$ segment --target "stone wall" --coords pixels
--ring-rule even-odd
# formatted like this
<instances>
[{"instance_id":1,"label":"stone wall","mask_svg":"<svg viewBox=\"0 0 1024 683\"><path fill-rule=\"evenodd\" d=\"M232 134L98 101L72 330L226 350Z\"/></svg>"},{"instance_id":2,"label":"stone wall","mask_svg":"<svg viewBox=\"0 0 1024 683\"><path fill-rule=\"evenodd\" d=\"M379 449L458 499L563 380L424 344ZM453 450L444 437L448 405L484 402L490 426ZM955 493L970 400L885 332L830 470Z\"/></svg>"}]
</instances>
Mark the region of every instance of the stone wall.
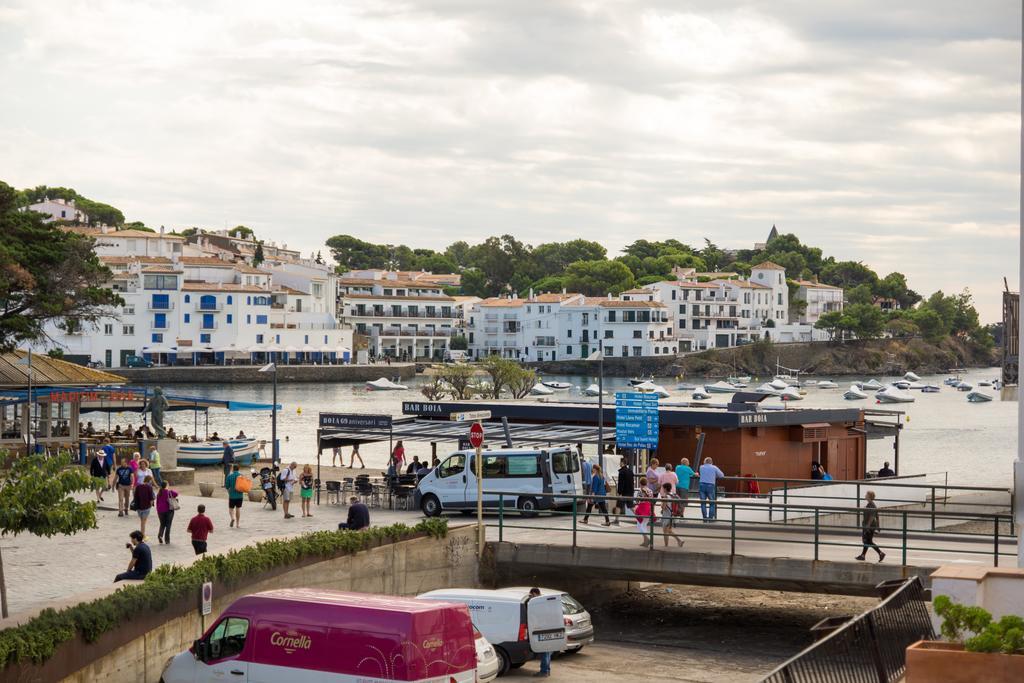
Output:
<instances>
[{"instance_id":1,"label":"stone wall","mask_svg":"<svg viewBox=\"0 0 1024 683\"><path fill-rule=\"evenodd\" d=\"M180 383L191 384L207 383L222 384L238 383L269 384L272 379L268 374L258 372L260 366L239 365L190 367L184 366L144 368L119 368L114 372L134 384L160 385ZM278 383L363 382L383 377L408 379L415 376L416 366L411 363L397 363L390 365L278 365Z\"/></svg>"},{"instance_id":2,"label":"stone wall","mask_svg":"<svg viewBox=\"0 0 1024 683\"><path fill-rule=\"evenodd\" d=\"M238 597L266 590L305 587L408 596L439 588L456 587L477 587L479 570L475 546L475 526L451 527L446 538L437 539L426 537L380 546L364 552L324 561L312 562L274 574L229 592L215 586L212 614L204 619L198 611L199 596L170 606L161 613L149 615L125 624L122 630L131 630L137 634L125 643L125 634L108 633L95 644L71 643L66 653L64 647L53 657L86 656L82 651L95 651L102 654L82 669L60 679L66 683L157 683L168 659L186 649ZM51 667L41 667L33 676L27 667L18 672L6 671L19 681L54 681Z\"/></svg>"},{"instance_id":3,"label":"stone wall","mask_svg":"<svg viewBox=\"0 0 1024 683\"><path fill-rule=\"evenodd\" d=\"M674 355L666 356L649 356L617 358L607 358L604 362L604 377L635 377L642 376L673 377L680 374L682 369L682 358ZM580 359L569 360L532 362L523 364L537 370L538 374L567 375L598 376L599 366L597 362Z\"/></svg>"}]
</instances>

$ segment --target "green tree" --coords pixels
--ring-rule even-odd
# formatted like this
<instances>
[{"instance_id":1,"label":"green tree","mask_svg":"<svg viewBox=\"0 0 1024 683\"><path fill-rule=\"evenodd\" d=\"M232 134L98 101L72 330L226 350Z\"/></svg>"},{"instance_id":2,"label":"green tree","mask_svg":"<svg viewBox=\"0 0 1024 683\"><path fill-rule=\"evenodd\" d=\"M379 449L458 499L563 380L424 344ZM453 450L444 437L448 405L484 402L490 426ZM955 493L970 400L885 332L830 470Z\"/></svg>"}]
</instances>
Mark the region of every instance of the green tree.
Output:
<instances>
[{"instance_id":1,"label":"green tree","mask_svg":"<svg viewBox=\"0 0 1024 683\"><path fill-rule=\"evenodd\" d=\"M616 295L633 287L635 283L634 275L626 265L619 261L579 261L569 266L566 273L566 287L572 291L591 296L601 296L609 293Z\"/></svg>"},{"instance_id":2,"label":"green tree","mask_svg":"<svg viewBox=\"0 0 1024 683\"><path fill-rule=\"evenodd\" d=\"M726 253L705 237L705 244L704 248L700 250L699 254L701 258L710 272L720 272L722 269L732 259L728 259Z\"/></svg>"},{"instance_id":3,"label":"green tree","mask_svg":"<svg viewBox=\"0 0 1024 683\"><path fill-rule=\"evenodd\" d=\"M471 268L463 271L461 279L461 290L464 295L473 296L486 297L490 296L487 284L487 279L483 272L476 268Z\"/></svg>"},{"instance_id":4,"label":"green tree","mask_svg":"<svg viewBox=\"0 0 1024 683\"><path fill-rule=\"evenodd\" d=\"M457 265L447 256L436 253L421 259L418 263L417 267L421 270L436 274L457 273L459 269Z\"/></svg>"},{"instance_id":5,"label":"green tree","mask_svg":"<svg viewBox=\"0 0 1024 683\"><path fill-rule=\"evenodd\" d=\"M844 326L848 326L858 339L871 339L878 338L884 330L886 319L885 314L878 308L870 304L854 304L844 309L843 316L849 322L844 322Z\"/></svg>"},{"instance_id":6,"label":"green tree","mask_svg":"<svg viewBox=\"0 0 1024 683\"><path fill-rule=\"evenodd\" d=\"M0 181L0 306L0 350L10 350L21 342L42 339L46 322L72 319L78 323L95 322L111 313L110 307L124 302L117 294L106 286L112 275L93 252L93 239L46 224L41 214L18 210L18 198L14 188Z\"/></svg>"},{"instance_id":7,"label":"green tree","mask_svg":"<svg viewBox=\"0 0 1024 683\"><path fill-rule=\"evenodd\" d=\"M243 225L238 225L229 230L228 234L233 237L241 239L254 239L254 231L248 227Z\"/></svg>"},{"instance_id":8,"label":"green tree","mask_svg":"<svg viewBox=\"0 0 1024 683\"><path fill-rule=\"evenodd\" d=\"M134 230L146 232L155 233L156 231L151 228L147 227L143 222L139 221L125 222L121 227L125 230Z\"/></svg>"},{"instance_id":9,"label":"green tree","mask_svg":"<svg viewBox=\"0 0 1024 683\"><path fill-rule=\"evenodd\" d=\"M831 311L821 315L815 324L815 328L825 330L829 336L830 340L838 341L842 340L845 329L842 311Z\"/></svg>"},{"instance_id":10,"label":"green tree","mask_svg":"<svg viewBox=\"0 0 1024 683\"><path fill-rule=\"evenodd\" d=\"M905 338L912 337L920 333L920 329L914 321L907 317L893 317L886 324L885 329L892 337L899 338Z\"/></svg>"},{"instance_id":11,"label":"green tree","mask_svg":"<svg viewBox=\"0 0 1024 683\"><path fill-rule=\"evenodd\" d=\"M337 263L340 272L365 269L387 269L390 262L390 251L387 246L372 244L349 235L336 235L327 240L326 245L331 249L332 255Z\"/></svg>"},{"instance_id":12,"label":"green tree","mask_svg":"<svg viewBox=\"0 0 1024 683\"><path fill-rule=\"evenodd\" d=\"M924 339L930 343L936 344L949 335L949 327L938 312L932 308L928 307L924 307L914 311L911 319L920 331Z\"/></svg>"},{"instance_id":13,"label":"green tree","mask_svg":"<svg viewBox=\"0 0 1024 683\"><path fill-rule=\"evenodd\" d=\"M16 535L25 532L38 536L70 535L96 526L96 502L79 502L71 496L76 493L94 488L98 483L82 469L71 466L70 454L60 453L53 456L33 454L16 458L0 482L0 535ZM2 555L0 557L0 596L2 600L2 617L8 617L7 593L3 572ZM3 459L7 460L8 454L3 453Z\"/></svg>"},{"instance_id":14,"label":"green tree","mask_svg":"<svg viewBox=\"0 0 1024 683\"><path fill-rule=\"evenodd\" d=\"M452 336L448 346L449 350L468 350L468 344L466 336L461 334Z\"/></svg>"},{"instance_id":15,"label":"green tree","mask_svg":"<svg viewBox=\"0 0 1024 683\"><path fill-rule=\"evenodd\" d=\"M471 398L473 394L473 386L475 370L472 366L464 364L450 364L444 366L439 373L453 399L458 400L465 400Z\"/></svg>"},{"instance_id":16,"label":"green tree","mask_svg":"<svg viewBox=\"0 0 1024 683\"><path fill-rule=\"evenodd\" d=\"M867 284L861 284L849 289L845 293L845 299L850 305L863 304L873 304L874 298L871 287Z\"/></svg>"},{"instance_id":17,"label":"green tree","mask_svg":"<svg viewBox=\"0 0 1024 683\"><path fill-rule=\"evenodd\" d=\"M825 283L841 287L845 289L850 289L861 284L866 284L873 287L878 279L877 274L863 263L851 261L842 261L829 264L823 267L820 274L820 280Z\"/></svg>"},{"instance_id":18,"label":"green tree","mask_svg":"<svg viewBox=\"0 0 1024 683\"><path fill-rule=\"evenodd\" d=\"M876 296L895 300L902 309L909 309L921 301L921 296L908 287L905 275L894 271L878 281L873 288L873 292Z\"/></svg>"},{"instance_id":19,"label":"green tree","mask_svg":"<svg viewBox=\"0 0 1024 683\"><path fill-rule=\"evenodd\" d=\"M265 257L263 247L263 241L256 242L252 264L255 267L257 267L265 261Z\"/></svg>"},{"instance_id":20,"label":"green tree","mask_svg":"<svg viewBox=\"0 0 1024 683\"><path fill-rule=\"evenodd\" d=\"M564 276L546 276L532 283L531 288L536 292L559 292L566 287L566 277Z\"/></svg>"},{"instance_id":21,"label":"green tree","mask_svg":"<svg viewBox=\"0 0 1024 683\"><path fill-rule=\"evenodd\" d=\"M460 240L453 243L446 248L444 255L459 267L467 267L469 265L469 258L470 246L466 241Z\"/></svg>"}]
</instances>

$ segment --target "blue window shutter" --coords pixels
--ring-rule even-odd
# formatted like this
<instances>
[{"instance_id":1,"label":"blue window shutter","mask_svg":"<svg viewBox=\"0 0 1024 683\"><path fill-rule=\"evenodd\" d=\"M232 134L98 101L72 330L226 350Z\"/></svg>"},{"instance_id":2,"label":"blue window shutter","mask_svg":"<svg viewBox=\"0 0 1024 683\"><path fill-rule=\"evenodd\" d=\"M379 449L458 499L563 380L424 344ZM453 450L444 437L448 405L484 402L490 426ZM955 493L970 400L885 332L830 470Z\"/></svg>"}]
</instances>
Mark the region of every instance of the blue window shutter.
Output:
<instances>
[{"instance_id":1,"label":"blue window shutter","mask_svg":"<svg viewBox=\"0 0 1024 683\"><path fill-rule=\"evenodd\" d=\"M251 324L251 315L247 314L246 317L246 324Z\"/></svg>"},{"instance_id":2,"label":"blue window shutter","mask_svg":"<svg viewBox=\"0 0 1024 683\"><path fill-rule=\"evenodd\" d=\"M213 314L205 313L202 316L202 325L203 329L212 329L214 322L214 318Z\"/></svg>"},{"instance_id":3,"label":"blue window shutter","mask_svg":"<svg viewBox=\"0 0 1024 683\"><path fill-rule=\"evenodd\" d=\"M276 335L276 339L275 343L280 343L280 334Z\"/></svg>"},{"instance_id":4,"label":"blue window shutter","mask_svg":"<svg viewBox=\"0 0 1024 683\"><path fill-rule=\"evenodd\" d=\"M256 319L257 324L267 324L267 316L265 315L258 315L257 314Z\"/></svg>"},{"instance_id":5,"label":"blue window shutter","mask_svg":"<svg viewBox=\"0 0 1024 683\"><path fill-rule=\"evenodd\" d=\"M227 324L231 324L233 319L233 318L232 314L227 314L226 319Z\"/></svg>"},{"instance_id":6,"label":"blue window shutter","mask_svg":"<svg viewBox=\"0 0 1024 683\"><path fill-rule=\"evenodd\" d=\"M229 304L229 305L233 303L233 299L232 295L228 295L227 298L227 304Z\"/></svg>"},{"instance_id":7,"label":"blue window shutter","mask_svg":"<svg viewBox=\"0 0 1024 683\"><path fill-rule=\"evenodd\" d=\"M247 296L246 299L247 305L251 305L252 303L252 298L251 296Z\"/></svg>"},{"instance_id":8,"label":"blue window shutter","mask_svg":"<svg viewBox=\"0 0 1024 683\"><path fill-rule=\"evenodd\" d=\"M154 316L154 322L157 328L160 329L166 327L166 314L162 313L156 313Z\"/></svg>"},{"instance_id":9,"label":"blue window shutter","mask_svg":"<svg viewBox=\"0 0 1024 683\"><path fill-rule=\"evenodd\" d=\"M328 335L324 335L324 343L325 345L328 344Z\"/></svg>"},{"instance_id":10,"label":"blue window shutter","mask_svg":"<svg viewBox=\"0 0 1024 683\"><path fill-rule=\"evenodd\" d=\"M186 294L184 297L184 302L186 303L190 303L190 295Z\"/></svg>"},{"instance_id":11,"label":"blue window shutter","mask_svg":"<svg viewBox=\"0 0 1024 683\"><path fill-rule=\"evenodd\" d=\"M184 323L188 324L189 322L190 324L190 315L189 313L185 313L184 316Z\"/></svg>"},{"instance_id":12,"label":"blue window shutter","mask_svg":"<svg viewBox=\"0 0 1024 683\"><path fill-rule=\"evenodd\" d=\"M304 335L304 343L307 344L309 343L309 337L308 335Z\"/></svg>"}]
</instances>

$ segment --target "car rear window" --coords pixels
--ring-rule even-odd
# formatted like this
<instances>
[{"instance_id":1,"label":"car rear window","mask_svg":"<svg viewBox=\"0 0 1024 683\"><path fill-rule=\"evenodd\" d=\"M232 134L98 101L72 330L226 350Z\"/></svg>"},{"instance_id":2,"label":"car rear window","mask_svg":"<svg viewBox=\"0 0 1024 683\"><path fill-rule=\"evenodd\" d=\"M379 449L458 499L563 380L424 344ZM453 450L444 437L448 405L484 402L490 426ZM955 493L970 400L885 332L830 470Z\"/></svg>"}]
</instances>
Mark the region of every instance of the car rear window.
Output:
<instances>
[{"instance_id":1,"label":"car rear window","mask_svg":"<svg viewBox=\"0 0 1024 683\"><path fill-rule=\"evenodd\" d=\"M561 599L564 614L572 615L581 613L585 611L583 605L567 594L562 594Z\"/></svg>"}]
</instances>

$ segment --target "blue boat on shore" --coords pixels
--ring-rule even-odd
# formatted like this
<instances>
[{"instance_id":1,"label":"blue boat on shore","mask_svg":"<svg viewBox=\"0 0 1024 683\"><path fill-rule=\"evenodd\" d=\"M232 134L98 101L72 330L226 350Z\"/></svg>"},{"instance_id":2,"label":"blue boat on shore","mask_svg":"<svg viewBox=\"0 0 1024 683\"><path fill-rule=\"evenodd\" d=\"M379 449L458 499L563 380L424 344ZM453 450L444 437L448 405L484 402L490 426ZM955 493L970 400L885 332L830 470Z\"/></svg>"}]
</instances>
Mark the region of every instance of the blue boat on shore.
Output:
<instances>
[{"instance_id":1,"label":"blue boat on shore","mask_svg":"<svg viewBox=\"0 0 1024 683\"><path fill-rule=\"evenodd\" d=\"M221 463L222 459L225 440L193 443L182 443L178 445L177 461L179 465L189 466L216 465ZM234 452L234 460L237 464L244 465L251 464L258 454L259 446L259 440L248 438L244 439L226 439Z\"/></svg>"}]
</instances>

